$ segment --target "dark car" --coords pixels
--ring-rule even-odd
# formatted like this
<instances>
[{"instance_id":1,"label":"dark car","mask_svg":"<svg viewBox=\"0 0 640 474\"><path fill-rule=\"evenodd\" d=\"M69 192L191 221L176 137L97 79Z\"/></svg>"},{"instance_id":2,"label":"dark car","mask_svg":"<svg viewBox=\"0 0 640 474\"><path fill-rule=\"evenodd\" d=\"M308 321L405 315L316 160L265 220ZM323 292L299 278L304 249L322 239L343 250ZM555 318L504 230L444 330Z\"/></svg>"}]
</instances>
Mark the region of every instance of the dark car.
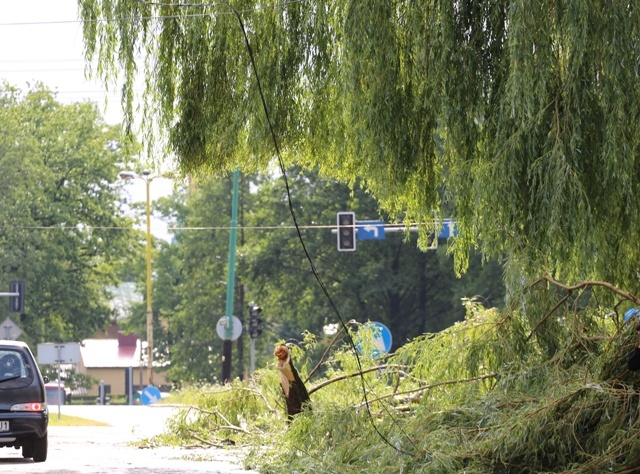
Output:
<instances>
[{"instance_id":1,"label":"dark car","mask_svg":"<svg viewBox=\"0 0 640 474\"><path fill-rule=\"evenodd\" d=\"M27 344L17 341L0 341L0 447L13 447L17 449L22 448L22 454L24 458L33 458L33 462L43 462L47 460L48 442L48 421L49 413L47 405L43 378L32 353Z\"/></svg>"}]
</instances>

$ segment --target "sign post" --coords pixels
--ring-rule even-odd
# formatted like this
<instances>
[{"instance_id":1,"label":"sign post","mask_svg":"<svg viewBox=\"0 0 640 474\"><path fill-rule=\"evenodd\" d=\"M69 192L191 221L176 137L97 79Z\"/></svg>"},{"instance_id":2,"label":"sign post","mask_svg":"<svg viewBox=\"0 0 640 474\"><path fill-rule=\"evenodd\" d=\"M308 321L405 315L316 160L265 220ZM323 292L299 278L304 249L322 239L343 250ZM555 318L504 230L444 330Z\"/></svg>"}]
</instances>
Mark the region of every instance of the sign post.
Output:
<instances>
[{"instance_id":1,"label":"sign post","mask_svg":"<svg viewBox=\"0 0 640 474\"><path fill-rule=\"evenodd\" d=\"M60 406L63 402L61 384L61 364L75 364L81 362L80 343L41 343L37 345L37 360L39 364L46 365L57 364L58 394L58 419L60 419Z\"/></svg>"},{"instance_id":2,"label":"sign post","mask_svg":"<svg viewBox=\"0 0 640 474\"><path fill-rule=\"evenodd\" d=\"M229 254L227 284L226 312L225 316L227 320L225 328L225 337L223 337L222 370L221 382L224 384L231 380L232 364L232 335L235 330L234 320L232 315L233 311L235 279L235 262L237 231L238 198L239 190L239 171L235 170L233 176L232 210L229 241Z\"/></svg>"}]
</instances>

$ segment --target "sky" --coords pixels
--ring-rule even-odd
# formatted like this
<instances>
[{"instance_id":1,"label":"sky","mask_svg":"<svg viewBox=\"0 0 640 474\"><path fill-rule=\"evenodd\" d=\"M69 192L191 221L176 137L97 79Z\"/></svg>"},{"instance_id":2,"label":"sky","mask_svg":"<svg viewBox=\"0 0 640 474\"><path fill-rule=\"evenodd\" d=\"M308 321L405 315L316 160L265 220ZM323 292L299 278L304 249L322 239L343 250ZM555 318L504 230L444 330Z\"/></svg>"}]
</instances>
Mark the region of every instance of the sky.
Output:
<instances>
[{"instance_id":1,"label":"sky","mask_svg":"<svg viewBox=\"0 0 640 474\"><path fill-rule=\"evenodd\" d=\"M114 124L121 122L121 111L119 98L116 93L109 95L99 81L85 79L85 63L83 55L82 24L77 17L77 0L0 0L0 77L8 82L25 90L29 84L40 80L53 91L57 93L59 102L66 103L90 100L98 104L107 123ZM108 107L104 107L105 97L108 101Z\"/></svg>"},{"instance_id":2,"label":"sky","mask_svg":"<svg viewBox=\"0 0 640 474\"><path fill-rule=\"evenodd\" d=\"M76 102L89 101L96 103L106 122L110 124L122 123L122 111L118 94L108 93L99 81L86 78L83 50L82 24L78 19L77 0L0 0L0 80L26 91L32 83L41 82L55 93L58 101L65 104ZM172 183L169 179L158 178L151 183L150 190L151 200L170 194L172 190ZM124 188L133 201L146 201L146 189L143 180L133 180ZM152 234L169 240L165 224L155 218L152 224Z\"/></svg>"}]
</instances>

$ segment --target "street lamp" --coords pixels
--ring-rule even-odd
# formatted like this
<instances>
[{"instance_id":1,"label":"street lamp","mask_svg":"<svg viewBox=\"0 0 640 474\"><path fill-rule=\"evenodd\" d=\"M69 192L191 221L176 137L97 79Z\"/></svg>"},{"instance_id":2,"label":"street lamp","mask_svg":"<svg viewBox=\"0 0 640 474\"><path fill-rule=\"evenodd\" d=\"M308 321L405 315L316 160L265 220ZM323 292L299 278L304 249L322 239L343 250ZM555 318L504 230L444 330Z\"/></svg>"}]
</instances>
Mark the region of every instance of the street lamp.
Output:
<instances>
[{"instance_id":1,"label":"street lamp","mask_svg":"<svg viewBox=\"0 0 640 474\"><path fill-rule=\"evenodd\" d=\"M152 297L152 275L151 252L151 232L150 219L151 215L150 192L150 182L158 176L150 176L151 172L148 170L143 170L141 176L134 172L130 171L123 171L118 174L119 178L126 180L137 179L141 179L145 181L146 187L146 274L147 302L146 321L147 343L147 364L148 381L149 385L153 385L153 320Z\"/></svg>"}]
</instances>

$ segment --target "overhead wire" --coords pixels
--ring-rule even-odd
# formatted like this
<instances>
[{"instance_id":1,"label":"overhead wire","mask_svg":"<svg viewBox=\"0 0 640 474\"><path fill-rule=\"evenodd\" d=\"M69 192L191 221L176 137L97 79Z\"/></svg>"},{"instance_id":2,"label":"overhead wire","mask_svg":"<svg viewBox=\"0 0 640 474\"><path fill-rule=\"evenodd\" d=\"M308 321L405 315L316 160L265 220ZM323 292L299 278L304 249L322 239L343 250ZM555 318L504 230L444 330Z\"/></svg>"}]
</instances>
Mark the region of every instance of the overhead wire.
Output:
<instances>
[{"instance_id":1,"label":"overhead wire","mask_svg":"<svg viewBox=\"0 0 640 474\"><path fill-rule=\"evenodd\" d=\"M367 394L367 388L362 365L355 342L351 336L344 320L317 270L313 261L308 251L298 224L292 200L285 167L264 95L252 48L240 13L227 4L228 8L233 10L240 24L251 63L266 119L275 149L286 190L289 210L296 228L298 237L313 274L334 312L338 318L346 334L353 353L355 356L360 376L364 401L370 423L381 440L396 451L409 456L413 456L413 454L393 444L380 430L374 420ZM417 451L417 447L413 441L404 431L397 421L384 405L383 406L395 424Z\"/></svg>"},{"instance_id":2,"label":"overhead wire","mask_svg":"<svg viewBox=\"0 0 640 474\"><path fill-rule=\"evenodd\" d=\"M351 349L355 356L361 379L364 402L370 423L378 435L385 443L396 451L409 456L413 456L413 454L396 446L383 434L375 423L368 399L366 381L362 371L362 365L355 342L351 336L338 308L329 293L308 251L298 224L292 200L285 167L264 95L252 48L240 12L227 3L213 4L190 4L186 3L174 4L168 4L160 2L152 2L144 0L132 0L135 2L158 6L166 5L171 6L198 7L224 6L230 9L236 17L240 25L251 62L251 66L254 73L262 105L274 146L280 169L286 189L288 205L300 243L311 268L312 272L334 312L338 318L347 336ZM416 450L418 449L415 443L404 431L387 408L383 406L395 424Z\"/></svg>"},{"instance_id":3,"label":"overhead wire","mask_svg":"<svg viewBox=\"0 0 640 474\"><path fill-rule=\"evenodd\" d=\"M27 26L54 25L61 24L79 24L92 23L115 22L130 22L140 20L160 20L176 18L203 17L211 14L202 12L190 14L147 16L135 18L128 17L116 18L99 18L91 20L55 20L32 22L12 22L0 23L0 27ZM154 6L191 7L202 7L206 8L217 7L228 7L227 3L174 3L156 2L140 0L133 0L134 2ZM251 13L269 9L276 8L298 3L304 3L304 0L286 0L288 1L274 2L273 4L242 9L238 10L239 13ZM227 14L234 15L230 10ZM225 12L221 11L219 13L225 14Z\"/></svg>"}]
</instances>

